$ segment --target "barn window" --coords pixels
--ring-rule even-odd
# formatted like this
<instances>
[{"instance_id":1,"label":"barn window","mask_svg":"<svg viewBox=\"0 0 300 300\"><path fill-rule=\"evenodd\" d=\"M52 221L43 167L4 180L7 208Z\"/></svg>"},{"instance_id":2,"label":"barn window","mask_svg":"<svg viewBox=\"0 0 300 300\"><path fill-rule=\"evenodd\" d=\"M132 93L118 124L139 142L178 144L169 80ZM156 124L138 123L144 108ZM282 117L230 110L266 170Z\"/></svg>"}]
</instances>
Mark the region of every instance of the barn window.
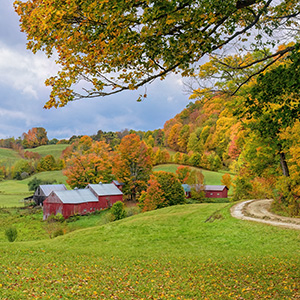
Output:
<instances>
[{"instance_id":1,"label":"barn window","mask_svg":"<svg viewBox=\"0 0 300 300\"><path fill-rule=\"evenodd\" d=\"M213 193L210 193L210 195L213 195Z\"/></svg>"},{"instance_id":2,"label":"barn window","mask_svg":"<svg viewBox=\"0 0 300 300\"><path fill-rule=\"evenodd\" d=\"M221 194L217 193L218 196Z\"/></svg>"}]
</instances>

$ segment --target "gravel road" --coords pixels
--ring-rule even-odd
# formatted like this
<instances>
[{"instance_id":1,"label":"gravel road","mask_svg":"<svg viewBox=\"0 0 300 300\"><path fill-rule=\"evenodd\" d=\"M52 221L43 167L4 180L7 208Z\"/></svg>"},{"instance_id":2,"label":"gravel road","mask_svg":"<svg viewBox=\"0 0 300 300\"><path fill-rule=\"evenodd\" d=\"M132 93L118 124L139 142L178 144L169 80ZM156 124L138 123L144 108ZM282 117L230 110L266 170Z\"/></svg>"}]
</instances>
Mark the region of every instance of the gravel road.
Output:
<instances>
[{"instance_id":1,"label":"gravel road","mask_svg":"<svg viewBox=\"0 0 300 300\"><path fill-rule=\"evenodd\" d=\"M249 200L241 202L235 205L231 209L231 215L236 218L244 220L259 222L275 226L278 226L287 228L300 230L300 218L293 218L285 217L274 214L270 212L270 207L273 200L267 199L262 200Z\"/></svg>"}]
</instances>

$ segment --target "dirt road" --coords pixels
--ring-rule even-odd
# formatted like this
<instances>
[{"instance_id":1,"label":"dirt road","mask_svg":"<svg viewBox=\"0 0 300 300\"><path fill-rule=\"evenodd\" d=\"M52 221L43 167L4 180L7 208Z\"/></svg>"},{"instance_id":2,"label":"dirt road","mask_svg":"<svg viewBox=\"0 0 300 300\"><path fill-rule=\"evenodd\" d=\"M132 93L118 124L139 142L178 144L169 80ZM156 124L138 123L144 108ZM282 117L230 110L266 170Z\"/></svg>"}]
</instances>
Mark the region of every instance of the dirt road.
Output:
<instances>
[{"instance_id":1,"label":"dirt road","mask_svg":"<svg viewBox=\"0 0 300 300\"><path fill-rule=\"evenodd\" d=\"M290 218L277 215L270 212L270 207L273 200L265 199L267 200L250 200L238 203L231 208L231 215L236 218L240 219L245 220L260 222L276 226L286 227L287 228L300 230L300 218Z\"/></svg>"}]
</instances>

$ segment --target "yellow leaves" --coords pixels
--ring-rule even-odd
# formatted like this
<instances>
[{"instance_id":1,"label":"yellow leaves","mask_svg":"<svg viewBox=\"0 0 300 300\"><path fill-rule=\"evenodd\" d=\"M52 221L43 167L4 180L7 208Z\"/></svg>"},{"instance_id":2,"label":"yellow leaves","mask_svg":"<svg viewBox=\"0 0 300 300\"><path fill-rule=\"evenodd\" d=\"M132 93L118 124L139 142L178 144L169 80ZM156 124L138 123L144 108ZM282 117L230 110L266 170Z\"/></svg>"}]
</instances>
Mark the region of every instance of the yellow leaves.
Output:
<instances>
[{"instance_id":1,"label":"yellow leaves","mask_svg":"<svg viewBox=\"0 0 300 300\"><path fill-rule=\"evenodd\" d=\"M168 16L165 22L167 24L165 25L170 25L178 21L170 16Z\"/></svg>"}]
</instances>

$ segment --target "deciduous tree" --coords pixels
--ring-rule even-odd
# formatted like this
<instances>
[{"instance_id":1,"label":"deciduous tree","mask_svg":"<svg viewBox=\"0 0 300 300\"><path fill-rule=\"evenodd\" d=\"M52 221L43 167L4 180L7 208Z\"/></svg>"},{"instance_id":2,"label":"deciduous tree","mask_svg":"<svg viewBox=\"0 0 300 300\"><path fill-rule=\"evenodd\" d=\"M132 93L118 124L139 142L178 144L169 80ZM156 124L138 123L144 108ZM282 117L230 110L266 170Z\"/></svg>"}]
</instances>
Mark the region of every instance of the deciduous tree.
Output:
<instances>
[{"instance_id":1,"label":"deciduous tree","mask_svg":"<svg viewBox=\"0 0 300 300\"><path fill-rule=\"evenodd\" d=\"M191 1L165 0L161 1L101 0L78 1L74 0L29 0L23 1L19 0L14 3L16 10L20 17L22 31L26 32L28 41L27 47L35 53L40 50L45 51L48 57L57 52L57 62L61 65L61 69L56 76L49 78L45 84L52 87L50 99L44 107L63 106L70 101L86 97L99 97L137 88L158 78L162 79L172 72L179 72L185 76L193 75L197 65L205 55L220 53L220 48L225 52L232 49L231 44L236 42L239 50L253 39L253 48L264 49L266 44L276 44L275 33L283 29L296 36L294 29L298 27L297 17L300 10L298 0L239 0ZM73 89L78 80L85 80L88 84L82 93ZM264 59L276 54L266 54Z\"/></svg>"},{"instance_id":2,"label":"deciduous tree","mask_svg":"<svg viewBox=\"0 0 300 300\"><path fill-rule=\"evenodd\" d=\"M175 174L168 172L160 171L154 173L151 177L148 183L148 187L146 192L142 193L140 200L140 205L143 211L147 211L161 208L174 205L181 204L185 202L184 190Z\"/></svg>"},{"instance_id":3,"label":"deciduous tree","mask_svg":"<svg viewBox=\"0 0 300 300\"><path fill-rule=\"evenodd\" d=\"M117 178L119 180L125 184L123 190L125 194L129 195L134 202L136 199L136 195L146 188L147 182L152 171L152 160L151 149L147 147L144 141L141 141L138 135L134 134L129 134L124 137L121 141L120 145L117 149L114 159L113 173Z\"/></svg>"},{"instance_id":4,"label":"deciduous tree","mask_svg":"<svg viewBox=\"0 0 300 300\"><path fill-rule=\"evenodd\" d=\"M112 163L110 153L110 147L103 141L91 143L89 139L83 138L79 144L69 156L66 161L66 168L63 173L68 177L67 182L72 188L76 187L80 188L84 188L87 184L92 183L92 184L102 182L111 182L113 178L112 173ZM87 146L90 145L90 148Z\"/></svg>"}]
</instances>

